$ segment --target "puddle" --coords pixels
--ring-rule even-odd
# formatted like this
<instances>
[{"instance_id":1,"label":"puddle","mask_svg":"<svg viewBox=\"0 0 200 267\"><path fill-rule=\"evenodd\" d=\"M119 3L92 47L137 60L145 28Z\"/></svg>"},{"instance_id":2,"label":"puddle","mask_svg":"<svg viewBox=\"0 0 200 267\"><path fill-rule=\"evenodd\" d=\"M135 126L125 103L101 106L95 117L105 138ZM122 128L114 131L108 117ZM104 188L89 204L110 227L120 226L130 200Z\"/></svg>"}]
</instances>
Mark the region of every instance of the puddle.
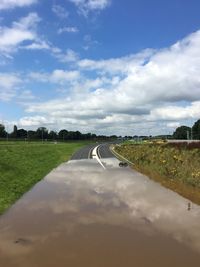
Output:
<instances>
[{"instance_id":1,"label":"puddle","mask_svg":"<svg viewBox=\"0 0 200 267\"><path fill-rule=\"evenodd\" d=\"M6 213L0 217L0 267L46 267L65 266L100 267L135 266L139 267L174 266L199 266L200 254L200 207L192 203L173 192L163 187L142 175L127 168L120 168L117 159L102 159L105 169L95 160L75 160L63 164L54 170L21 199Z\"/></svg>"}]
</instances>

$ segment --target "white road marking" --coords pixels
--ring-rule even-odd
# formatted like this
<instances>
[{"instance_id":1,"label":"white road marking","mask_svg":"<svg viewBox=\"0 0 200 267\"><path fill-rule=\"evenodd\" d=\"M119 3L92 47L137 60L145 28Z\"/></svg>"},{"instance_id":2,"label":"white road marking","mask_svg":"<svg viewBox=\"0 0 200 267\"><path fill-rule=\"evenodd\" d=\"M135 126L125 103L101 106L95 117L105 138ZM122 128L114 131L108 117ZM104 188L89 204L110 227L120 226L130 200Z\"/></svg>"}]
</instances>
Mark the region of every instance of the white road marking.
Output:
<instances>
[{"instance_id":1,"label":"white road marking","mask_svg":"<svg viewBox=\"0 0 200 267\"><path fill-rule=\"evenodd\" d=\"M99 150L98 153L99 159L101 159L102 158Z\"/></svg>"},{"instance_id":2,"label":"white road marking","mask_svg":"<svg viewBox=\"0 0 200 267\"><path fill-rule=\"evenodd\" d=\"M99 145L93 149L92 152L92 158L97 160L100 165L105 169L106 169L102 162L101 161L98 155L97 150L100 145Z\"/></svg>"},{"instance_id":3,"label":"white road marking","mask_svg":"<svg viewBox=\"0 0 200 267\"><path fill-rule=\"evenodd\" d=\"M93 149L93 147L89 150L88 159L90 159L91 152Z\"/></svg>"}]
</instances>

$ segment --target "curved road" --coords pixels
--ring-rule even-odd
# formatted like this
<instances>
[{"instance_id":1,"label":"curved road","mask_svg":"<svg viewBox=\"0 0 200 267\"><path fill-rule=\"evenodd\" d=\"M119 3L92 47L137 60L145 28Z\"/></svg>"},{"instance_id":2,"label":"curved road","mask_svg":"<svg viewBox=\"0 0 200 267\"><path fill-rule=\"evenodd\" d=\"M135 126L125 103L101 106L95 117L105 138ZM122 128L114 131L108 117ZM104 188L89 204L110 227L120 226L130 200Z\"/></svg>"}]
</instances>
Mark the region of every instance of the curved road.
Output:
<instances>
[{"instance_id":1,"label":"curved road","mask_svg":"<svg viewBox=\"0 0 200 267\"><path fill-rule=\"evenodd\" d=\"M72 155L71 160L87 159L90 159L91 157L91 153L93 149L98 145L96 144L91 144L93 145L89 145L84 147L77 151Z\"/></svg>"},{"instance_id":2,"label":"curved road","mask_svg":"<svg viewBox=\"0 0 200 267\"><path fill-rule=\"evenodd\" d=\"M100 144L96 143L88 146L83 147L83 148L76 152L74 154L71 158L71 160L88 159L92 158L92 156L91 154L93 149L98 146L98 150L97 152L100 158L111 158L115 157L112 152L111 152L109 148L112 143L106 143Z\"/></svg>"}]
</instances>

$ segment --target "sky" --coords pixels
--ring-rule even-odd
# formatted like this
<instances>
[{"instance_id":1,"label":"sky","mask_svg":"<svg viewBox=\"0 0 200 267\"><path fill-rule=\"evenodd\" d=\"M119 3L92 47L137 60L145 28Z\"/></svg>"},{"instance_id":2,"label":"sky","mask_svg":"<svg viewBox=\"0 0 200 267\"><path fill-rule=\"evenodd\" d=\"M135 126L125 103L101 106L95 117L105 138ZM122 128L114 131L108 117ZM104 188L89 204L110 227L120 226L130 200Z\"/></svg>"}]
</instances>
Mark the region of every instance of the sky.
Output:
<instances>
[{"instance_id":1,"label":"sky","mask_svg":"<svg viewBox=\"0 0 200 267\"><path fill-rule=\"evenodd\" d=\"M180 125L186 125L191 126L200 116L200 0L194 0L99 0L0 0L0 123L3 123L8 131L12 130L14 123L18 128L35 129L42 126L57 131L63 129L109 135L147 135L170 134Z\"/></svg>"}]
</instances>

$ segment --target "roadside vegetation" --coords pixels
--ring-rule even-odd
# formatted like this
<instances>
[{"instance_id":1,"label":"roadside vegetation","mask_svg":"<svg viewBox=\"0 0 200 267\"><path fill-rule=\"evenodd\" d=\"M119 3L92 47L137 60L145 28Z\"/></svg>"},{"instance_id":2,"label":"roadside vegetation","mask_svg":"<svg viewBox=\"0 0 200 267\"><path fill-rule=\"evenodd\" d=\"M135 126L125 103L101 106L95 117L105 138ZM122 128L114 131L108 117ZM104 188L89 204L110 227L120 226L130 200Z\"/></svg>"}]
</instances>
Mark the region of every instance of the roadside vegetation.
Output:
<instances>
[{"instance_id":1,"label":"roadside vegetation","mask_svg":"<svg viewBox=\"0 0 200 267\"><path fill-rule=\"evenodd\" d=\"M133 167L139 171L147 175L151 178L159 182L163 185L173 190L195 202L200 204L200 142L196 143L177 143L167 144L161 140L156 142L133 143L127 142L123 144L115 146L115 151L133 163Z\"/></svg>"},{"instance_id":2,"label":"roadside vegetation","mask_svg":"<svg viewBox=\"0 0 200 267\"><path fill-rule=\"evenodd\" d=\"M89 143L89 141L77 141L75 142L61 143L53 144L55 143L29 142L0 142L0 215L4 211L27 191L36 183L39 181L54 168L61 163L66 161L70 158L73 153L81 147Z\"/></svg>"}]
</instances>

